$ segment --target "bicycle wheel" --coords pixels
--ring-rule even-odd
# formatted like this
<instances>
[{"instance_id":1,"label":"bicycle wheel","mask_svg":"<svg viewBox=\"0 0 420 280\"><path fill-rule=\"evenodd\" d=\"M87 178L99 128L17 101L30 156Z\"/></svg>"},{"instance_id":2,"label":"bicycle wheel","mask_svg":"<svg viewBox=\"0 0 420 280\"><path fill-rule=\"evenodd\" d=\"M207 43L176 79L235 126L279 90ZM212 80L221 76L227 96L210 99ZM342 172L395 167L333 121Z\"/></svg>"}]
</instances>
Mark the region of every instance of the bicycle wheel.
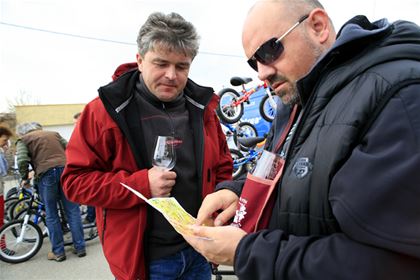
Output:
<instances>
[{"instance_id":1,"label":"bicycle wheel","mask_svg":"<svg viewBox=\"0 0 420 280\"><path fill-rule=\"evenodd\" d=\"M231 156L233 160L233 166L234 166L232 174L233 179L235 180L240 177L239 176L243 174L245 170L244 167L244 165L239 161L244 158L244 155L238 150L234 149L230 149Z\"/></svg>"},{"instance_id":2,"label":"bicycle wheel","mask_svg":"<svg viewBox=\"0 0 420 280\"><path fill-rule=\"evenodd\" d=\"M16 220L22 220L27 213L30 213L29 220L35 223L40 229L42 233L44 238L48 236L48 230L46 224L46 215L45 211L41 211L39 214L38 211L39 211L37 207L31 207L31 209L24 211L23 211L16 215ZM37 219L36 221L34 220Z\"/></svg>"},{"instance_id":3,"label":"bicycle wheel","mask_svg":"<svg viewBox=\"0 0 420 280\"><path fill-rule=\"evenodd\" d=\"M13 188L9 189L7 193L5 198L8 199L13 197L17 197L19 192L19 187L11 187ZM31 190L23 189L22 190L24 197L30 197L32 194Z\"/></svg>"},{"instance_id":4,"label":"bicycle wheel","mask_svg":"<svg viewBox=\"0 0 420 280\"><path fill-rule=\"evenodd\" d=\"M95 222L88 224L83 224L83 229L84 239L85 241L89 241L98 237L98 231ZM72 234L69 230L68 232L64 233L63 237L64 241L64 246L69 246L73 244Z\"/></svg>"},{"instance_id":5,"label":"bicycle wheel","mask_svg":"<svg viewBox=\"0 0 420 280\"><path fill-rule=\"evenodd\" d=\"M41 247L43 242L43 238L42 233L39 227L29 220L25 225L23 220L17 220L6 224L0 229L0 260L10 263L20 263L28 260L37 254Z\"/></svg>"},{"instance_id":6,"label":"bicycle wheel","mask_svg":"<svg viewBox=\"0 0 420 280\"><path fill-rule=\"evenodd\" d=\"M244 151L248 151L250 149L249 148L244 146L239 143L238 138L247 137L256 137L258 136L258 132L255 126L252 124L248 122L241 122L236 129L234 135L234 140L236 145L240 150Z\"/></svg>"},{"instance_id":7,"label":"bicycle wheel","mask_svg":"<svg viewBox=\"0 0 420 280\"><path fill-rule=\"evenodd\" d=\"M6 194L5 199L6 199L16 196L18 192L18 187L13 187L9 189Z\"/></svg>"},{"instance_id":8,"label":"bicycle wheel","mask_svg":"<svg viewBox=\"0 0 420 280\"><path fill-rule=\"evenodd\" d=\"M231 124L235 123L240 120L244 112L244 107L243 103L237 104L239 105L234 105L234 102L238 100L240 96L238 92L233 89L229 88L223 88L218 94L220 98L218 106L216 108L216 112L219 118L223 121L227 123Z\"/></svg>"},{"instance_id":9,"label":"bicycle wheel","mask_svg":"<svg viewBox=\"0 0 420 280\"><path fill-rule=\"evenodd\" d=\"M4 221L8 222L12 220L9 214L10 210L10 209L14 204L15 202L19 200L19 198L17 197L10 197L4 201Z\"/></svg>"},{"instance_id":10,"label":"bicycle wheel","mask_svg":"<svg viewBox=\"0 0 420 280\"><path fill-rule=\"evenodd\" d=\"M84 237L85 241L88 241L96 238L97 236L98 238L98 231L95 222L89 224L85 224L83 225L84 233Z\"/></svg>"},{"instance_id":11,"label":"bicycle wheel","mask_svg":"<svg viewBox=\"0 0 420 280\"><path fill-rule=\"evenodd\" d=\"M16 216L22 212L24 212L30 207L29 202L30 204L30 198L24 198L16 201L9 207L8 212L8 216L10 219L11 220L16 220Z\"/></svg>"},{"instance_id":12,"label":"bicycle wheel","mask_svg":"<svg viewBox=\"0 0 420 280\"><path fill-rule=\"evenodd\" d=\"M261 100L259 106L260 115L261 115L263 119L269 122L272 122L274 119L276 111L276 105L274 108L271 103L272 102L277 102L279 98L277 95L273 95L272 98L271 102L268 95L265 95Z\"/></svg>"}]
</instances>

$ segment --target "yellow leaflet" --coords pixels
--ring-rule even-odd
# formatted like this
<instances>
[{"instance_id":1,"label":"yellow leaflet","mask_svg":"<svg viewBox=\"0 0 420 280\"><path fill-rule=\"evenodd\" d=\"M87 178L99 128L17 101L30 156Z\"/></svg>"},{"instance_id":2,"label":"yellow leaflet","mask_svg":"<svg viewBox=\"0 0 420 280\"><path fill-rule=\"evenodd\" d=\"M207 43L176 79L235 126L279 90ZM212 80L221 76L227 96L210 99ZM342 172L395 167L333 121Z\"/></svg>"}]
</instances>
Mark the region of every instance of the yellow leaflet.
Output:
<instances>
[{"instance_id":1,"label":"yellow leaflet","mask_svg":"<svg viewBox=\"0 0 420 280\"><path fill-rule=\"evenodd\" d=\"M164 215L164 216L177 232L184 235L193 235L191 230L189 226L194 225L196 220L196 219L187 212L185 210L178 202L174 197L164 198L154 198L148 199L139 192L130 187L123 183L121 183L124 187L131 191L146 202Z\"/></svg>"}]
</instances>

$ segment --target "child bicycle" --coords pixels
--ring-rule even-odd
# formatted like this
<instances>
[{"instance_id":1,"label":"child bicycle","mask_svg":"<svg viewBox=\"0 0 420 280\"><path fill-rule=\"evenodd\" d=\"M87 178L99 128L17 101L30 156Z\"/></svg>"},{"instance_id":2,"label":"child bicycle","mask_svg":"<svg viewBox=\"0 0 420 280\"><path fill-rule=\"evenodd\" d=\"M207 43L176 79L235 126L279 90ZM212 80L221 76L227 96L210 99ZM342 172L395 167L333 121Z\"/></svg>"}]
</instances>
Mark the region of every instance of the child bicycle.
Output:
<instances>
[{"instance_id":1,"label":"child bicycle","mask_svg":"<svg viewBox=\"0 0 420 280\"><path fill-rule=\"evenodd\" d=\"M234 146L240 149L245 151L249 149L240 144L238 140L239 138L248 137L254 137L258 136L258 132L255 126L252 124L248 122L241 122L236 124L232 124L221 122L220 121L222 129L226 137L226 140L229 144L231 141L234 145Z\"/></svg>"},{"instance_id":2,"label":"child bicycle","mask_svg":"<svg viewBox=\"0 0 420 280\"><path fill-rule=\"evenodd\" d=\"M246 138L239 138L240 145L245 147L249 150L245 153L241 152L240 150L234 149L229 149L233 160L233 171L232 176L234 180L238 179L241 175L248 172L252 170L256 163L263 149L265 141L265 137L248 137Z\"/></svg>"},{"instance_id":3,"label":"child bicycle","mask_svg":"<svg viewBox=\"0 0 420 280\"><path fill-rule=\"evenodd\" d=\"M249 103L250 96L256 92L262 90L267 94L260 100L259 107L260 114L266 121L271 122L273 121L277 106L276 104L278 97L272 94L268 85L264 82L246 91L245 85L252 81L252 78L232 77L230 81L232 86L241 86L242 90L239 92L231 88L225 88L218 92L220 100L216 110L217 114L222 121L231 124L238 122L242 117L244 113L244 102Z\"/></svg>"},{"instance_id":4,"label":"child bicycle","mask_svg":"<svg viewBox=\"0 0 420 280\"><path fill-rule=\"evenodd\" d=\"M33 191L28 202L27 200L26 203L27 207L19 212L15 213L15 219L8 222L0 228L0 260L10 263L19 263L27 261L37 254L42 246L44 237L47 236L48 232L45 222L45 208L36 191ZM98 235L95 222L90 224L83 224L84 234L85 241L91 240L97 237ZM67 221L64 214L62 205L59 204L60 217L64 235L69 232ZM72 239L64 237L64 246L72 245Z\"/></svg>"}]
</instances>

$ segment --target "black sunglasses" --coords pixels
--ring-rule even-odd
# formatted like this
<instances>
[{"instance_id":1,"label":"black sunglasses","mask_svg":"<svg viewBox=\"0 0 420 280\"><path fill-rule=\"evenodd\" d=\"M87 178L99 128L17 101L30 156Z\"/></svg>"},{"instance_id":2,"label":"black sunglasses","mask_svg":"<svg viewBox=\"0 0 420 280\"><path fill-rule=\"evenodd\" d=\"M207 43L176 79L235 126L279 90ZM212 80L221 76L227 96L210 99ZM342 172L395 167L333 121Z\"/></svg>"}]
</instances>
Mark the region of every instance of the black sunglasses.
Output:
<instances>
[{"instance_id":1,"label":"black sunglasses","mask_svg":"<svg viewBox=\"0 0 420 280\"><path fill-rule=\"evenodd\" d=\"M251 68L258 72L257 62L259 62L266 65L271 63L278 59L284 50L284 46L281 42L281 40L294 30L299 24L309 17L309 14L303 16L291 27L281 36L278 38L272 38L267 41L260 46L256 51L252 57L247 61Z\"/></svg>"}]
</instances>

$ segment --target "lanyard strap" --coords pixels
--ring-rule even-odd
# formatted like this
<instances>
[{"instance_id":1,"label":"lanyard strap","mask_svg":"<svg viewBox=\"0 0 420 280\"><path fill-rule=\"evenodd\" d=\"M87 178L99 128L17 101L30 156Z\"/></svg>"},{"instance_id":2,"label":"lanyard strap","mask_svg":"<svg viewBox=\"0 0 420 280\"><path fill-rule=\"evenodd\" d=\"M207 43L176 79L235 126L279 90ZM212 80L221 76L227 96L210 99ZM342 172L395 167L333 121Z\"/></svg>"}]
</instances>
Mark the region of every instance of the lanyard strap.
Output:
<instances>
[{"instance_id":1,"label":"lanyard strap","mask_svg":"<svg viewBox=\"0 0 420 280\"><path fill-rule=\"evenodd\" d=\"M294 122L297 111L297 105L294 105L294 106L291 112L288 122L281 135L275 147L274 152L277 153L283 145L288 134Z\"/></svg>"}]
</instances>

